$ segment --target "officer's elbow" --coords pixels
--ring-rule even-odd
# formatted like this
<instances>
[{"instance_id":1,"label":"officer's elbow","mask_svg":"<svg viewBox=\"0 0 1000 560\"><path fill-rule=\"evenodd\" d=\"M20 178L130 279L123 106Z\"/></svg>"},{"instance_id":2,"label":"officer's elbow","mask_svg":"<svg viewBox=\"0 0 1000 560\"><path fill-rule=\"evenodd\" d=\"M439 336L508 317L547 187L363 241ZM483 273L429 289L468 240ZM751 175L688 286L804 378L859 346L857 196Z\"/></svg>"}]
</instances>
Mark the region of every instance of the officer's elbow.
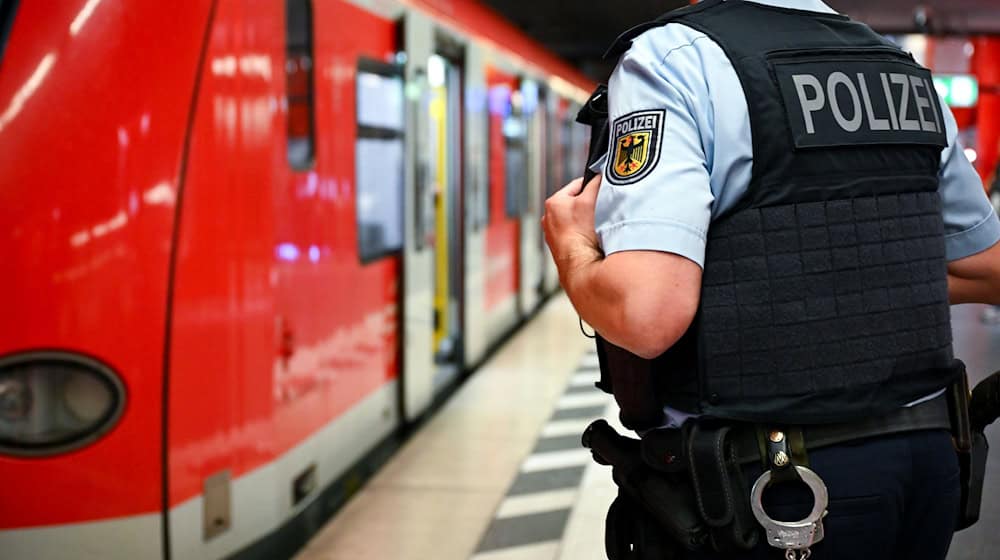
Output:
<instances>
[{"instance_id":1,"label":"officer's elbow","mask_svg":"<svg viewBox=\"0 0 1000 560\"><path fill-rule=\"evenodd\" d=\"M618 345L645 359L653 359L661 355L674 345L683 336L693 321L697 307L697 301L666 298L660 301L652 302L638 298L624 306L626 312L623 320L628 327L622 338L624 343Z\"/></svg>"},{"instance_id":2,"label":"officer's elbow","mask_svg":"<svg viewBox=\"0 0 1000 560\"><path fill-rule=\"evenodd\" d=\"M983 303L1000 305L1000 243L996 243L988 249L979 253L949 263L948 270L949 295L952 304L969 303Z\"/></svg>"},{"instance_id":3,"label":"officer's elbow","mask_svg":"<svg viewBox=\"0 0 1000 560\"><path fill-rule=\"evenodd\" d=\"M636 251L615 253L608 257L607 262L616 273L616 292L619 296L613 323L614 336L605 336L613 343L639 356L649 359L656 358L675 344L688 329L693 321L699 304L702 272L700 266L693 261L681 256L665 252Z\"/></svg>"}]
</instances>

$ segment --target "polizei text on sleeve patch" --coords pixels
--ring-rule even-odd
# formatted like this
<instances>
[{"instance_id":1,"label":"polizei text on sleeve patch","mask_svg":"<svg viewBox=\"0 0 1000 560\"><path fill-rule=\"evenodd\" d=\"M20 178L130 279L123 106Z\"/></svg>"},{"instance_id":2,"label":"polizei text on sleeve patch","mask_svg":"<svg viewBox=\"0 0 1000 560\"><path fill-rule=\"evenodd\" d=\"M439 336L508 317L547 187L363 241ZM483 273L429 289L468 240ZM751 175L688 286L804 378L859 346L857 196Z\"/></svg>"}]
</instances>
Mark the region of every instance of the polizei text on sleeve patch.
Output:
<instances>
[{"instance_id":1,"label":"polizei text on sleeve patch","mask_svg":"<svg viewBox=\"0 0 1000 560\"><path fill-rule=\"evenodd\" d=\"M943 114L930 72L916 64L894 59L856 59L818 60L814 58L806 61L777 62L773 65L796 148L804 148L883 144L915 144L947 146Z\"/></svg>"},{"instance_id":2,"label":"polizei text on sleeve patch","mask_svg":"<svg viewBox=\"0 0 1000 560\"><path fill-rule=\"evenodd\" d=\"M611 130L611 156L608 161L607 178L614 185L626 185L636 183L648 175L657 164L660 154L660 145L663 134L665 110L647 110L628 114L615 120Z\"/></svg>"}]
</instances>

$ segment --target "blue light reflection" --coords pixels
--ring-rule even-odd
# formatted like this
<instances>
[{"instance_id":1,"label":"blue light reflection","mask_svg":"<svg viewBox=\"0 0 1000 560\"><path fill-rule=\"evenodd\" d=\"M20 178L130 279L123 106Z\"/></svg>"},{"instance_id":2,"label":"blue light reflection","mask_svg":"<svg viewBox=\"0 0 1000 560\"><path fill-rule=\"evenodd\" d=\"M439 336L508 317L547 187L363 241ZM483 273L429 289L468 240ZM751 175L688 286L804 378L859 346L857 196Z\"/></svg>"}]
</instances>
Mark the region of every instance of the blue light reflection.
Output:
<instances>
[{"instance_id":1,"label":"blue light reflection","mask_svg":"<svg viewBox=\"0 0 1000 560\"><path fill-rule=\"evenodd\" d=\"M278 259L293 262L299 259L300 251L296 244L288 243L283 243L278 245L276 251Z\"/></svg>"}]
</instances>

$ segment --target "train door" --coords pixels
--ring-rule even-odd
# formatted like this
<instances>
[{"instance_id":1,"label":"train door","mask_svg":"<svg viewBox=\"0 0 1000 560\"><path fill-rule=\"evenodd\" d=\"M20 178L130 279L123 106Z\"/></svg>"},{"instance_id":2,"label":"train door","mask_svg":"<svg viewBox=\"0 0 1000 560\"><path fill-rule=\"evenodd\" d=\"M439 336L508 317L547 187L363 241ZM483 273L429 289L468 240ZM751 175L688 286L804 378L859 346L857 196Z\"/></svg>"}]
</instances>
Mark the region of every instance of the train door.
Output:
<instances>
[{"instance_id":1,"label":"train door","mask_svg":"<svg viewBox=\"0 0 1000 560\"><path fill-rule=\"evenodd\" d=\"M522 161L512 163L523 165L523 170L515 177L522 182L514 186L520 196L520 233L519 294L518 301L520 314L525 317L536 308L540 299L544 269L542 246L542 232L540 227L541 195L543 188L544 151L543 147L544 111L540 110L540 91L537 82L527 79L522 81L519 93L520 114L522 151L519 155Z\"/></svg>"},{"instance_id":2,"label":"train door","mask_svg":"<svg viewBox=\"0 0 1000 560\"><path fill-rule=\"evenodd\" d=\"M445 36L437 35L435 52L427 59L427 124L425 143L428 166L434 193L434 329L433 348L436 370L433 387L436 394L457 376L463 363L462 314L461 309L463 294L462 262L463 250L462 222L463 192L462 140L463 120L463 51L461 45Z\"/></svg>"},{"instance_id":3,"label":"train door","mask_svg":"<svg viewBox=\"0 0 1000 560\"><path fill-rule=\"evenodd\" d=\"M419 417L440 391L457 377L463 362L462 312L463 292L463 199L462 134L463 112L463 70L464 48L460 43L436 29L431 21L416 11L408 13L403 25L408 62L406 70L411 133L407 146L407 158L410 170L404 208L407 237L404 249L404 331L402 408L408 421Z\"/></svg>"}]
</instances>

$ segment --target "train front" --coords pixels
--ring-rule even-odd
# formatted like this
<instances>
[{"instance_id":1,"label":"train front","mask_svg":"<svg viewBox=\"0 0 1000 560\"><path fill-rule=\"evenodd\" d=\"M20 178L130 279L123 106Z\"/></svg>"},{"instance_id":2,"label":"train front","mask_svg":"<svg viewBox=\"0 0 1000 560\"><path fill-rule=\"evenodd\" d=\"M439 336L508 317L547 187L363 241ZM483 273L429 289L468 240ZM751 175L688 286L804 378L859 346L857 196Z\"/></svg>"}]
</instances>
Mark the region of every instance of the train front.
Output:
<instances>
[{"instance_id":1,"label":"train front","mask_svg":"<svg viewBox=\"0 0 1000 560\"><path fill-rule=\"evenodd\" d=\"M192 96L209 8L207 1L126 3L78 0L61 2L0 2L0 252L4 274L0 275L0 479L0 556L7 558L52 558L75 549L77 558L158 558L163 552L164 377L171 254L177 196Z\"/></svg>"}]
</instances>

